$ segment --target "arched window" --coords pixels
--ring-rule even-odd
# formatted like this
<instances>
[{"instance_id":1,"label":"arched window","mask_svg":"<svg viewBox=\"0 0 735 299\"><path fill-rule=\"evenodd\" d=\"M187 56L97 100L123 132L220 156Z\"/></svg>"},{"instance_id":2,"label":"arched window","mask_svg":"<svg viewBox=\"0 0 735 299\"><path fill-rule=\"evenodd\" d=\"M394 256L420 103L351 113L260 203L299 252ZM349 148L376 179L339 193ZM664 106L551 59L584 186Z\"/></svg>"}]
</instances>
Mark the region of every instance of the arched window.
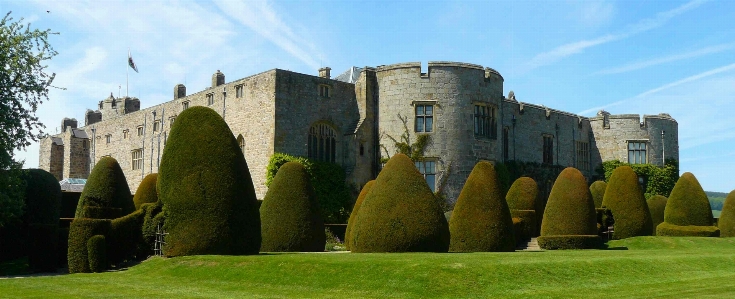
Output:
<instances>
[{"instance_id":1,"label":"arched window","mask_svg":"<svg viewBox=\"0 0 735 299\"><path fill-rule=\"evenodd\" d=\"M242 152L244 156L245 154L245 140L242 135L239 135L237 138L238 145Z\"/></svg>"},{"instance_id":2,"label":"arched window","mask_svg":"<svg viewBox=\"0 0 735 299\"><path fill-rule=\"evenodd\" d=\"M315 160L335 163L336 154L336 133L332 128L325 124L315 124L310 129L308 139L308 157Z\"/></svg>"}]
</instances>

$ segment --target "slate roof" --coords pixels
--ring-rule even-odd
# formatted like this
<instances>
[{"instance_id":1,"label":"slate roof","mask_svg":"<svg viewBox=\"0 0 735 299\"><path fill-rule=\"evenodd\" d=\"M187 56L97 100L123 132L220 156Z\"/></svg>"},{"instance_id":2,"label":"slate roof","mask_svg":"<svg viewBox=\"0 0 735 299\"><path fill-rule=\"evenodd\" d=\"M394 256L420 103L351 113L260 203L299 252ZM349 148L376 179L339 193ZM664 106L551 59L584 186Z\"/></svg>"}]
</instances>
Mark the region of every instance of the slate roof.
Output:
<instances>
[{"instance_id":1,"label":"slate roof","mask_svg":"<svg viewBox=\"0 0 735 299\"><path fill-rule=\"evenodd\" d=\"M359 79L360 75L361 72L363 68L362 68L354 66L349 69L341 74L335 77L334 80L340 81L353 84Z\"/></svg>"}]
</instances>

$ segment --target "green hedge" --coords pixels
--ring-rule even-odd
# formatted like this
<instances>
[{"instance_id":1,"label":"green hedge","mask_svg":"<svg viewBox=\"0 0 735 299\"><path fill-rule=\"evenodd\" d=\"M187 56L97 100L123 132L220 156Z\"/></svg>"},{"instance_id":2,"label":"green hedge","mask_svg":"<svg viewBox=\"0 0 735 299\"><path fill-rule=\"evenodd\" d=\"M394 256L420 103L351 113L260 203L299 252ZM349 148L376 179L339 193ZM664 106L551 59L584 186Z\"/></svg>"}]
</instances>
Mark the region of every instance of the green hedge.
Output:
<instances>
[{"instance_id":1,"label":"green hedge","mask_svg":"<svg viewBox=\"0 0 735 299\"><path fill-rule=\"evenodd\" d=\"M91 272L99 273L104 271L108 268L108 263L106 251L107 244L106 243L106 239L104 235L94 235L88 240L87 245L87 258L89 262L89 268Z\"/></svg>"},{"instance_id":2,"label":"green hedge","mask_svg":"<svg viewBox=\"0 0 735 299\"><path fill-rule=\"evenodd\" d=\"M616 160L606 161L602 163L601 167L597 169L599 175L604 177L608 183L613 171L620 166L630 166L635 172L637 176L644 177L647 183L644 192L645 199L647 199L654 195L662 195L668 198L679 178L679 168L678 161L674 159L667 159L663 168L652 164L629 164Z\"/></svg>"},{"instance_id":3,"label":"green hedge","mask_svg":"<svg viewBox=\"0 0 735 299\"><path fill-rule=\"evenodd\" d=\"M515 240L513 232L513 223L508 204L501 194L501 190L493 164L486 161L480 161L474 167L466 181L455 204L452 216L449 222L450 238L450 252L480 252L513 251L515 247Z\"/></svg>"},{"instance_id":4,"label":"green hedge","mask_svg":"<svg viewBox=\"0 0 735 299\"><path fill-rule=\"evenodd\" d=\"M134 212L123 217L118 218L111 220L111 228L108 241L112 245L108 253L108 258L109 262L115 265L126 260L134 259L139 251L140 246L145 248L142 229L145 214L143 210L139 209Z\"/></svg>"},{"instance_id":5,"label":"green hedge","mask_svg":"<svg viewBox=\"0 0 735 299\"><path fill-rule=\"evenodd\" d=\"M538 236L538 225L536 219L537 219L537 215L535 210L510 210L511 217L516 218L523 220L523 234L524 238L530 238ZM516 238L518 239L518 235Z\"/></svg>"},{"instance_id":6,"label":"green hedge","mask_svg":"<svg viewBox=\"0 0 735 299\"><path fill-rule=\"evenodd\" d=\"M607 186L607 183L604 181L596 181L590 186L590 190L595 206L595 208L601 208L603 204L603 200Z\"/></svg>"},{"instance_id":7,"label":"green hedge","mask_svg":"<svg viewBox=\"0 0 735 299\"><path fill-rule=\"evenodd\" d=\"M526 228L526 224L524 220L524 219L514 217L513 216L512 221L513 230L515 238L515 244L517 245L521 244L527 239L527 235L525 234Z\"/></svg>"},{"instance_id":8,"label":"green hedge","mask_svg":"<svg viewBox=\"0 0 735 299\"><path fill-rule=\"evenodd\" d=\"M26 239L29 268L33 271L52 271L56 269L57 264L55 255L58 238L58 230L61 199L62 196L60 186L55 177L47 171L39 169L31 169L22 171L22 177L25 181L26 185L25 192L25 212L22 218L27 228L27 241Z\"/></svg>"},{"instance_id":9,"label":"green hedge","mask_svg":"<svg viewBox=\"0 0 735 299\"><path fill-rule=\"evenodd\" d=\"M353 199L350 195L350 189L346 182L344 170L337 164L312 160L307 158L288 155L281 153L274 153L269 160L269 163L266 170L266 186L270 186L279 168L284 164L288 162L298 162L304 166L309 177L319 203L322 218L327 223L338 223L342 224L346 223L350 215L350 210L353 205Z\"/></svg>"},{"instance_id":10,"label":"green hedge","mask_svg":"<svg viewBox=\"0 0 735 299\"><path fill-rule=\"evenodd\" d=\"M82 218L111 219L126 215L134 211L135 207L132 200L130 191L124 174L118 163L114 158L107 156L100 159L90 173L89 177L82 192L76 209L75 218ZM111 208L116 208L121 209L120 213L116 215L103 214L91 215L86 213L93 210L84 208L88 206L90 207Z\"/></svg>"},{"instance_id":11,"label":"green hedge","mask_svg":"<svg viewBox=\"0 0 735 299\"><path fill-rule=\"evenodd\" d=\"M158 197L156 188L158 175L157 173L150 173L142 180L133 198L133 201L136 209L140 209L141 205L148 203L154 203L158 201Z\"/></svg>"},{"instance_id":12,"label":"green hedge","mask_svg":"<svg viewBox=\"0 0 735 299\"><path fill-rule=\"evenodd\" d=\"M122 209L118 208L103 207L95 206L82 206L84 217L82 218L101 219L114 219L120 217L122 213Z\"/></svg>"},{"instance_id":13,"label":"green hedge","mask_svg":"<svg viewBox=\"0 0 735 299\"><path fill-rule=\"evenodd\" d=\"M68 266L68 260L69 234L69 227L65 228L59 228L58 230L56 252L54 255L56 259L56 265L62 267Z\"/></svg>"},{"instance_id":14,"label":"green hedge","mask_svg":"<svg viewBox=\"0 0 735 299\"><path fill-rule=\"evenodd\" d=\"M36 272L45 272L54 271L57 267L57 257L56 255L58 243L58 224L41 224L36 223L28 225L28 239L27 244L28 262L30 270Z\"/></svg>"},{"instance_id":15,"label":"green hedge","mask_svg":"<svg viewBox=\"0 0 735 299\"><path fill-rule=\"evenodd\" d=\"M728 194L725 200L722 211L719 218L718 225L721 231L721 237L735 237L735 189Z\"/></svg>"},{"instance_id":16,"label":"green hedge","mask_svg":"<svg viewBox=\"0 0 735 299\"><path fill-rule=\"evenodd\" d=\"M361 206L351 233L354 241L352 245L352 252L447 252L449 247L449 229L441 207L423 177L418 171L413 162L408 156L401 154L395 154L387 163L376 179L375 186L367 195Z\"/></svg>"},{"instance_id":17,"label":"green hedge","mask_svg":"<svg viewBox=\"0 0 735 299\"><path fill-rule=\"evenodd\" d=\"M660 224L664 222L664 215L665 209L667 202L667 198L661 195L655 195L648 199L647 202L651 216L652 220L652 226L654 229L654 236L656 232L655 228Z\"/></svg>"},{"instance_id":18,"label":"green hedge","mask_svg":"<svg viewBox=\"0 0 735 299\"><path fill-rule=\"evenodd\" d=\"M649 236L653 234L653 229L651 215L642 192L638 183L638 177L630 166L621 166L614 170L609 180L608 187L604 195L602 206L611 210L615 221L613 239L622 239L637 236Z\"/></svg>"},{"instance_id":19,"label":"green hedge","mask_svg":"<svg viewBox=\"0 0 735 299\"><path fill-rule=\"evenodd\" d=\"M505 196L509 209L514 210L536 210L537 206L536 202L538 195L538 188L536 183L532 178L526 177L521 177L514 181L510 188Z\"/></svg>"},{"instance_id":20,"label":"green hedge","mask_svg":"<svg viewBox=\"0 0 735 299\"><path fill-rule=\"evenodd\" d=\"M684 226L713 226L713 218L710 205L707 196L696 178L693 174L686 171L677 182L667 201L664 217L665 222L670 224Z\"/></svg>"},{"instance_id":21,"label":"green hedge","mask_svg":"<svg viewBox=\"0 0 735 299\"><path fill-rule=\"evenodd\" d=\"M225 254L229 255L258 254L261 243L261 231L260 218L255 191L246 161L230 128L218 113L207 107L195 106L181 112L174 123L161 159L158 178L159 198L164 205L166 216L164 228L167 233L164 254L168 256L179 256L209 254Z\"/></svg>"},{"instance_id":22,"label":"green hedge","mask_svg":"<svg viewBox=\"0 0 735 299\"><path fill-rule=\"evenodd\" d=\"M716 237L720 236L720 231L718 227L712 226L682 226L670 224L666 222L664 222L657 226L656 233L657 236L675 236L698 237Z\"/></svg>"},{"instance_id":23,"label":"green hedge","mask_svg":"<svg viewBox=\"0 0 735 299\"><path fill-rule=\"evenodd\" d=\"M537 239L538 243L541 248L553 250L578 249L596 249L602 247L602 241L598 235L556 235L554 236L542 236Z\"/></svg>"},{"instance_id":24,"label":"green hedge","mask_svg":"<svg viewBox=\"0 0 735 299\"><path fill-rule=\"evenodd\" d=\"M163 204L159 201L155 203L142 204L140 210L144 212L142 229L143 243L143 247L139 248L140 250L138 254L141 257L149 256L154 254L155 241L156 237L157 227L164 224L165 218L165 213L162 212Z\"/></svg>"},{"instance_id":25,"label":"green hedge","mask_svg":"<svg viewBox=\"0 0 735 299\"><path fill-rule=\"evenodd\" d=\"M73 221L70 226L68 244L68 263L69 273L89 273L91 270L89 266L88 253L88 249L87 244L90 238L95 235L108 235L111 227L111 220L107 219L100 219L78 218Z\"/></svg>"},{"instance_id":26,"label":"green hedge","mask_svg":"<svg viewBox=\"0 0 735 299\"><path fill-rule=\"evenodd\" d=\"M586 240L588 236L597 236L597 230L595 209L586 180L580 171L569 166L560 173L553 186L544 212L539 241L541 247L547 249L566 249L570 246L583 245L587 248L586 246L595 242ZM541 238L549 241L542 244ZM581 236L578 238L572 238L568 236Z\"/></svg>"},{"instance_id":27,"label":"green hedge","mask_svg":"<svg viewBox=\"0 0 735 299\"><path fill-rule=\"evenodd\" d=\"M266 194L260 209L262 233L262 240L261 251L268 252L319 252L324 251L326 238L324 224L319 211L319 206L309 179L304 167L298 162L289 162L282 165L271 184Z\"/></svg>"},{"instance_id":28,"label":"green hedge","mask_svg":"<svg viewBox=\"0 0 735 299\"><path fill-rule=\"evenodd\" d=\"M375 183L375 180L371 180L364 185L356 201L352 211L349 218L348 223L345 234L345 238L344 243L347 250L351 250L353 239L351 236L351 231L354 225L356 216L357 215L362 204L365 198L369 192L373 187Z\"/></svg>"}]
</instances>

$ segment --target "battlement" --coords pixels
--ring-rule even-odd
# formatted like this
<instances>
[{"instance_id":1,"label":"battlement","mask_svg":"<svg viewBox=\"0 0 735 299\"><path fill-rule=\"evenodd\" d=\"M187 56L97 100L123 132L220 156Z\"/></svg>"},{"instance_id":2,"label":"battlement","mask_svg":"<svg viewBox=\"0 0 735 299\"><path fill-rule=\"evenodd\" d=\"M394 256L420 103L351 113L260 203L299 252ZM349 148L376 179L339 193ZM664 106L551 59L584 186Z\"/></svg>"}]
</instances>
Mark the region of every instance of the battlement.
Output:
<instances>
[{"instance_id":1,"label":"battlement","mask_svg":"<svg viewBox=\"0 0 735 299\"><path fill-rule=\"evenodd\" d=\"M678 124L676 120L667 113L661 113L657 115L645 115L641 116L640 114L621 114L613 115L606 111L602 110L597 113L597 116L589 118L591 123L603 122L602 126L607 129L611 128L611 122L615 122L617 126L629 127L638 126L642 128L649 126L650 121L657 122L669 122L673 124Z\"/></svg>"},{"instance_id":2,"label":"battlement","mask_svg":"<svg viewBox=\"0 0 735 299\"><path fill-rule=\"evenodd\" d=\"M458 68L470 70L476 70L481 72L485 79L498 79L502 82L504 80L501 74L496 70L488 67L484 67L480 65L460 62L442 61L430 61L428 64L428 68L427 73L421 73L421 62L410 62L387 65L382 65L375 68L376 72L383 72L400 69L415 69L411 72L418 74L416 75L427 78L432 76L432 70L436 68Z\"/></svg>"}]
</instances>

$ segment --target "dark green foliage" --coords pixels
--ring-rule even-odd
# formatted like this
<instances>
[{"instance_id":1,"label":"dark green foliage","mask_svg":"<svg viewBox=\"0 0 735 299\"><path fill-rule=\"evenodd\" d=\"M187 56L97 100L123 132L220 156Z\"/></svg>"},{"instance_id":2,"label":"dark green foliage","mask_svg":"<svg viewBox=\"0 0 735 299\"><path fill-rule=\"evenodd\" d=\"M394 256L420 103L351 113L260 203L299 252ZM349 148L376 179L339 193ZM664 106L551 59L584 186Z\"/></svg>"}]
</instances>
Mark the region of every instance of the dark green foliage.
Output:
<instances>
[{"instance_id":1,"label":"dark green foliage","mask_svg":"<svg viewBox=\"0 0 735 299\"><path fill-rule=\"evenodd\" d=\"M67 257L68 259L69 235L69 228L68 227L64 228L58 228L57 240L56 253L54 254L56 259L56 265L63 267L67 266L68 262Z\"/></svg>"},{"instance_id":2,"label":"dark green foliage","mask_svg":"<svg viewBox=\"0 0 735 299\"><path fill-rule=\"evenodd\" d=\"M590 190L595 206L595 208L601 208L603 203L603 200L607 186L607 183L604 181L596 181L590 186Z\"/></svg>"},{"instance_id":3,"label":"dark green foliage","mask_svg":"<svg viewBox=\"0 0 735 299\"><path fill-rule=\"evenodd\" d=\"M475 166L467 179L457 200L449 223L450 237L450 251L457 252L481 252L514 251L515 245L515 240L513 232L513 223L506 199L501 194L501 189L493 166L490 162L480 161Z\"/></svg>"},{"instance_id":4,"label":"dark green foliage","mask_svg":"<svg viewBox=\"0 0 735 299\"><path fill-rule=\"evenodd\" d=\"M99 273L104 271L108 268L106 249L107 245L106 243L106 239L104 235L94 235L88 240L87 245L87 256L89 263L89 268L91 272Z\"/></svg>"},{"instance_id":5,"label":"dark green foliage","mask_svg":"<svg viewBox=\"0 0 735 299\"><path fill-rule=\"evenodd\" d=\"M662 222L657 228L656 235L659 236L676 236L699 237L716 237L720 236L720 231L718 227L712 226L683 226L670 224L666 222Z\"/></svg>"},{"instance_id":6,"label":"dark green foliage","mask_svg":"<svg viewBox=\"0 0 735 299\"><path fill-rule=\"evenodd\" d=\"M597 169L599 175L603 176L608 183L613 171L620 166L630 166L635 172L637 176L645 178L646 184L644 195L646 199L654 195L662 195L668 197L672 191L679 177L679 168L678 161L674 159L667 159L663 168L650 164L630 164L615 160L602 162L601 168Z\"/></svg>"},{"instance_id":7,"label":"dark green foliage","mask_svg":"<svg viewBox=\"0 0 735 299\"><path fill-rule=\"evenodd\" d=\"M656 233L656 227L660 224L664 222L664 213L667 201L667 198L661 195L655 195L647 200L647 204L651 215L653 231L654 236Z\"/></svg>"},{"instance_id":8,"label":"dark green foliage","mask_svg":"<svg viewBox=\"0 0 735 299\"><path fill-rule=\"evenodd\" d=\"M735 237L735 189L727 195L719 220L718 226L721 231L721 237Z\"/></svg>"},{"instance_id":9,"label":"dark green foliage","mask_svg":"<svg viewBox=\"0 0 735 299\"><path fill-rule=\"evenodd\" d=\"M81 192L66 192L62 191L61 203L60 214L60 218L74 218L79 201Z\"/></svg>"},{"instance_id":10,"label":"dark green foliage","mask_svg":"<svg viewBox=\"0 0 735 299\"><path fill-rule=\"evenodd\" d=\"M651 216L645 199L638 183L638 177L630 166L621 166L614 170L609 180L608 187L604 195L604 197L602 205L611 210L615 220L613 239L622 239L637 236L648 236L652 235L653 231Z\"/></svg>"},{"instance_id":11,"label":"dark green foliage","mask_svg":"<svg viewBox=\"0 0 735 299\"><path fill-rule=\"evenodd\" d=\"M117 218L111 221L111 228L108 241L112 245L108 253L109 262L113 264L117 264L126 260L134 258L138 252L140 247L145 247L142 230L145 214L143 210L139 209L134 212L123 217Z\"/></svg>"},{"instance_id":12,"label":"dark green foliage","mask_svg":"<svg viewBox=\"0 0 735 299\"><path fill-rule=\"evenodd\" d=\"M28 226L28 235L27 248L29 268L35 272L54 271L57 267L57 258L55 254L57 252L58 236L58 224L41 224L35 223Z\"/></svg>"},{"instance_id":13,"label":"dark green foliage","mask_svg":"<svg viewBox=\"0 0 735 299\"><path fill-rule=\"evenodd\" d=\"M271 156L266 172L266 186L269 187L279 168L284 164L288 162L298 162L304 166L309 177L319 203L322 218L327 223L345 223L349 217L349 212L353 203L348 186L345 181L345 174L343 168L337 164L317 161L302 157L298 157L280 153L275 153Z\"/></svg>"},{"instance_id":14,"label":"dark green foliage","mask_svg":"<svg viewBox=\"0 0 735 299\"><path fill-rule=\"evenodd\" d=\"M142 233L144 242L143 247L139 248L138 256L143 257L154 254L153 250L155 243L156 232L159 225L163 226L165 219L165 215L162 211L163 205L159 200L159 202L143 204L140 209L144 214Z\"/></svg>"},{"instance_id":15,"label":"dark green foliage","mask_svg":"<svg viewBox=\"0 0 735 299\"><path fill-rule=\"evenodd\" d=\"M515 244L517 245L523 243L524 240L526 240L527 236L525 233L526 229L526 225L524 219L513 217L512 219L512 223L515 240Z\"/></svg>"},{"instance_id":16,"label":"dark green foliage","mask_svg":"<svg viewBox=\"0 0 735 299\"><path fill-rule=\"evenodd\" d=\"M524 238L530 238L538 236L538 224L536 220L537 218L537 214L535 210L510 210L511 214L511 217L516 218L522 220L523 230L522 230ZM516 235L516 239L520 238Z\"/></svg>"},{"instance_id":17,"label":"dark green foliage","mask_svg":"<svg viewBox=\"0 0 735 299\"><path fill-rule=\"evenodd\" d=\"M319 212L319 206L309 179L304 167L298 162L288 162L281 167L271 184L265 197L260 211L261 215L262 239L261 251L268 252L282 252L286 251L305 252L320 252L325 250L325 228Z\"/></svg>"},{"instance_id":18,"label":"dark green foliage","mask_svg":"<svg viewBox=\"0 0 735 299\"><path fill-rule=\"evenodd\" d=\"M131 194L124 174L117 161L111 157L102 157L96 164L91 172L80 197L75 216L75 218L90 218L103 219L99 216L109 219L116 218L130 213L134 211L135 207L131 199ZM104 208L116 208L121 209L120 213L116 215L112 215L105 212L94 215L89 215L90 209L85 209L86 206Z\"/></svg>"},{"instance_id":19,"label":"dark green foliage","mask_svg":"<svg viewBox=\"0 0 735 299\"><path fill-rule=\"evenodd\" d=\"M150 173L142 180L133 198L133 201L136 209L140 209L140 205L147 203L154 203L158 201L158 197L157 193L156 186L158 175L157 173Z\"/></svg>"},{"instance_id":20,"label":"dark green foliage","mask_svg":"<svg viewBox=\"0 0 735 299\"><path fill-rule=\"evenodd\" d=\"M509 209L514 210L536 210L537 206L538 188L536 183L532 178L526 177L519 177L513 184L508 191L505 197L508 204Z\"/></svg>"},{"instance_id":21,"label":"dark green foliage","mask_svg":"<svg viewBox=\"0 0 735 299\"><path fill-rule=\"evenodd\" d=\"M440 206L428 186L423 176L419 173L414 164L406 155L396 154L387 163L376 179L375 185L366 196L358 214L351 232L353 240L351 248L353 252L447 252L449 247L449 228Z\"/></svg>"},{"instance_id":22,"label":"dark green foliage","mask_svg":"<svg viewBox=\"0 0 735 299\"><path fill-rule=\"evenodd\" d=\"M351 250L351 247L353 240L351 236L351 231L354 225L356 216L357 215L362 204L365 198L369 192L373 187L375 183L375 180L371 180L364 185L356 201L351 214L349 218L348 223L345 234L345 238L344 243L347 250Z\"/></svg>"},{"instance_id":23,"label":"dark green foliage","mask_svg":"<svg viewBox=\"0 0 735 299\"><path fill-rule=\"evenodd\" d=\"M89 267L88 252L87 242L93 235L108 235L110 230L111 222L109 219L100 219L78 218L70 224L68 243L68 267L70 273L88 273L91 271Z\"/></svg>"},{"instance_id":24,"label":"dark green foliage","mask_svg":"<svg viewBox=\"0 0 735 299\"><path fill-rule=\"evenodd\" d=\"M594 248L586 246L600 243L597 231L595 208L585 178L579 170L569 167L561 172L553 185L543 217L541 228L541 235L538 239L539 244L542 248L549 249ZM596 237L599 241L593 241Z\"/></svg>"},{"instance_id":25,"label":"dark green foliage","mask_svg":"<svg viewBox=\"0 0 735 299\"><path fill-rule=\"evenodd\" d=\"M708 199L701 186L693 174L686 172L679 179L673 189L667 201L664 213L664 222L657 227L656 235L661 236L699 236L719 234L719 230L713 226L713 218Z\"/></svg>"},{"instance_id":26,"label":"dark green foliage","mask_svg":"<svg viewBox=\"0 0 735 299\"><path fill-rule=\"evenodd\" d=\"M532 162L515 161L511 160L504 163L498 163L495 170L498 170L499 180L505 191L510 189L511 183L521 177L528 177L533 179L537 184L538 196L536 202L536 221L537 225L542 223L542 219L549 194L554 182L564 167L559 165L551 165Z\"/></svg>"},{"instance_id":27,"label":"dark green foliage","mask_svg":"<svg viewBox=\"0 0 735 299\"><path fill-rule=\"evenodd\" d=\"M258 254L261 242L260 217L254 188L248 167L236 140L227 124L213 109L197 106L184 110L177 118L170 132L167 144L163 151L158 178L158 193L166 214L165 229L167 233L164 254L168 256L178 256L208 254Z\"/></svg>"},{"instance_id":28,"label":"dark green foliage","mask_svg":"<svg viewBox=\"0 0 735 299\"><path fill-rule=\"evenodd\" d=\"M122 213L122 209L118 208L103 207L95 206L83 206L83 212L84 218L101 219L112 219L120 217Z\"/></svg>"},{"instance_id":29,"label":"dark green foliage","mask_svg":"<svg viewBox=\"0 0 735 299\"><path fill-rule=\"evenodd\" d=\"M25 213L22 218L27 227L27 250L30 269L34 271L50 271L56 269L56 262L54 254L56 250L61 199L61 191L59 183L53 175L44 170L38 169L31 169L29 170L24 170L22 176L25 182Z\"/></svg>"}]
</instances>

